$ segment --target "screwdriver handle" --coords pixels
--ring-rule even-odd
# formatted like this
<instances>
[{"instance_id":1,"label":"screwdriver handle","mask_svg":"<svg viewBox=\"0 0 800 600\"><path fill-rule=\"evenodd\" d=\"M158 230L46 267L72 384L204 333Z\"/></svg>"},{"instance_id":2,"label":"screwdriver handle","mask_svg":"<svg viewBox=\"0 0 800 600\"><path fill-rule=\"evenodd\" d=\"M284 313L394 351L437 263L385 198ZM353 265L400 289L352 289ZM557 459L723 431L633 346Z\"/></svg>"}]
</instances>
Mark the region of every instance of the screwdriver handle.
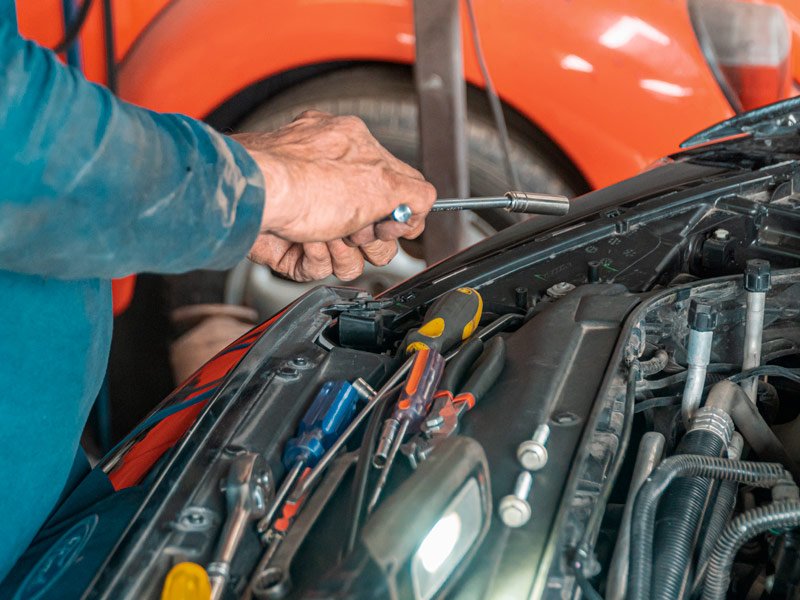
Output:
<instances>
[{"instance_id":1,"label":"screwdriver handle","mask_svg":"<svg viewBox=\"0 0 800 600\"><path fill-rule=\"evenodd\" d=\"M299 425L297 435L289 440L285 447L282 459L285 468L290 469L300 461L307 467L314 467L325 452L341 434L355 415L359 394L350 382L339 380L327 381L319 391Z\"/></svg>"},{"instance_id":2,"label":"screwdriver handle","mask_svg":"<svg viewBox=\"0 0 800 600\"><path fill-rule=\"evenodd\" d=\"M422 326L408 333L402 345L407 354L424 349L431 349L444 354L459 342L468 338L475 331L481 318L483 307L483 300L478 291L472 288L464 287L447 292L433 303L426 313Z\"/></svg>"},{"instance_id":3,"label":"screwdriver handle","mask_svg":"<svg viewBox=\"0 0 800 600\"><path fill-rule=\"evenodd\" d=\"M423 349L416 353L415 360L392 415L392 419L398 422L408 421L411 427L415 428L427 414L433 397L443 373L445 362L443 357L439 352L429 349Z\"/></svg>"}]
</instances>

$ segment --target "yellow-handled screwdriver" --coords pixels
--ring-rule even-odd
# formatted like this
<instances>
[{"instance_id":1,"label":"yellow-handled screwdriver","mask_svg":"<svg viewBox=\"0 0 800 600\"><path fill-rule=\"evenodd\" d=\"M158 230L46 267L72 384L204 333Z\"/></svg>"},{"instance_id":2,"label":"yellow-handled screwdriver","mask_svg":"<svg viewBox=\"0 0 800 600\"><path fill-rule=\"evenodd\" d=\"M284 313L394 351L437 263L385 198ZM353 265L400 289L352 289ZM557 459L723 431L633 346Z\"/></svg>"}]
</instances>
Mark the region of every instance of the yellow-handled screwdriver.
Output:
<instances>
[{"instance_id":1,"label":"yellow-handled screwdriver","mask_svg":"<svg viewBox=\"0 0 800 600\"><path fill-rule=\"evenodd\" d=\"M427 311L422 326L409 332L405 337L402 347L407 355L419 350L428 349L435 350L440 353L444 354L458 343L470 337L477 327L482 315L483 305L482 297L474 288L462 287L448 292L435 301Z\"/></svg>"}]
</instances>

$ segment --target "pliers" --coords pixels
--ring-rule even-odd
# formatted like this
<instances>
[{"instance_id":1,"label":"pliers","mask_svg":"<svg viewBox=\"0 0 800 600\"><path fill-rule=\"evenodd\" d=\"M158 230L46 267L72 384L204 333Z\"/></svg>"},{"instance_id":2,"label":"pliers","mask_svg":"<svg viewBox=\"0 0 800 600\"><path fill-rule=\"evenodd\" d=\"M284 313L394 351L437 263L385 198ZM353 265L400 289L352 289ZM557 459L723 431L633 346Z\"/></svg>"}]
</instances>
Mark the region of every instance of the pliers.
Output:
<instances>
[{"instance_id":1,"label":"pliers","mask_svg":"<svg viewBox=\"0 0 800 600\"><path fill-rule=\"evenodd\" d=\"M432 402L430 412L420 427L420 431L401 447L401 451L407 456L413 468L426 459L440 442L458 431L460 417L474 406L495 383L503 369L505 360L505 340L499 336L491 339L485 346L482 340L474 337L466 343L448 365ZM467 373L474 364L466 382L461 385Z\"/></svg>"}]
</instances>

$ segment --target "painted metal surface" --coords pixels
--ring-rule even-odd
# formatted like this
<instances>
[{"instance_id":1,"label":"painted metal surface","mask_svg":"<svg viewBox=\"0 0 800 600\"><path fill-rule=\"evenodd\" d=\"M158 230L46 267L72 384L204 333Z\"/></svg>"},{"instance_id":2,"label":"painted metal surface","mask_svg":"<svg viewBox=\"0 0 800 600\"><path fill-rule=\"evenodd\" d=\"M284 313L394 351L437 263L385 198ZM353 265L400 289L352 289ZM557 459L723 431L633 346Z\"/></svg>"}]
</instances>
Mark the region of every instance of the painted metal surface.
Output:
<instances>
[{"instance_id":1,"label":"painted metal surface","mask_svg":"<svg viewBox=\"0 0 800 600\"><path fill-rule=\"evenodd\" d=\"M588 0L577 4L568 0L476 0L475 7L487 61L501 97L549 135L579 168L593 186L607 185L637 172L661 156L674 150L681 138L733 114L708 69L695 38L684 1ZM121 97L160 111L176 111L201 118L253 83L302 66L341 60L356 60L412 64L414 56L412 0L149 0L115 2ZM60 14L57 0L19 0L24 33L50 43L56 37L46 15ZM102 25L95 7L82 37L85 70L92 79L103 80ZM481 85L481 79L465 22L465 75L472 84Z\"/></svg>"}]
</instances>

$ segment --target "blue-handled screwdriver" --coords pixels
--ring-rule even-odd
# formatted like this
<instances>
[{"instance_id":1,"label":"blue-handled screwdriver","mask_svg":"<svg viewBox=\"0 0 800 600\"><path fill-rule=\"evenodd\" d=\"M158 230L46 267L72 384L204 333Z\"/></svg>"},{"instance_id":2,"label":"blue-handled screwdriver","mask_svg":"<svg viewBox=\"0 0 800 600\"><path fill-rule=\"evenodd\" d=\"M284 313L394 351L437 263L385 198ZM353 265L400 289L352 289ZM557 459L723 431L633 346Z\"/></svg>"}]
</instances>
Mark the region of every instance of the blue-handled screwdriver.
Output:
<instances>
[{"instance_id":1,"label":"blue-handled screwdriver","mask_svg":"<svg viewBox=\"0 0 800 600\"><path fill-rule=\"evenodd\" d=\"M287 474L266 514L257 524L259 535L267 532L273 518L284 502L297 480L306 468L313 468L324 454L343 432L355 415L359 394L355 387L347 381L330 381L325 383L316 396L298 427L297 435L287 442L282 458L283 465L287 470Z\"/></svg>"}]
</instances>

